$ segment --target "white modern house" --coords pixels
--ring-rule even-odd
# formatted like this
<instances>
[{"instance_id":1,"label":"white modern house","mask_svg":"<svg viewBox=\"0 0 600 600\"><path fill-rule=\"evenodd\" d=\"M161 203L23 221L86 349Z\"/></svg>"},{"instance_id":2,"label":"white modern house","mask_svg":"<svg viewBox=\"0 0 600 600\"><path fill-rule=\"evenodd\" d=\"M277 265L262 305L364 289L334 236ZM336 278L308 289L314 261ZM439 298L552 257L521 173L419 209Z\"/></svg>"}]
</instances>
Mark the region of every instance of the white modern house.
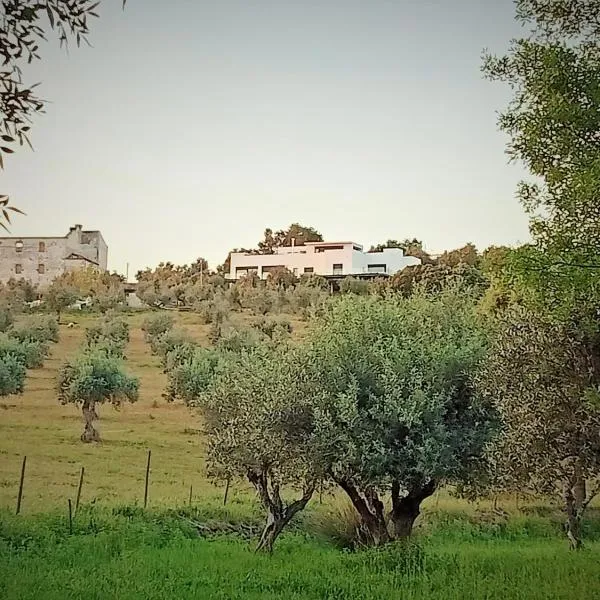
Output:
<instances>
[{"instance_id":1,"label":"white modern house","mask_svg":"<svg viewBox=\"0 0 600 600\"><path fill-rule=\"evenodd\" d=\"M231 253L229 280L236 280L250 273L254 273L264 280L272 270L286 268L297 276L305 274L315 274L334 279L350 276L367 278L372 277L390 276L408 266L421 264L420 259L410 256L405 256L403 249L389 248L379 252L365 252L362 246L353 242L311 242L301 246L292 246L276 248L274 254Z\"/></svg>"}]
</instances>

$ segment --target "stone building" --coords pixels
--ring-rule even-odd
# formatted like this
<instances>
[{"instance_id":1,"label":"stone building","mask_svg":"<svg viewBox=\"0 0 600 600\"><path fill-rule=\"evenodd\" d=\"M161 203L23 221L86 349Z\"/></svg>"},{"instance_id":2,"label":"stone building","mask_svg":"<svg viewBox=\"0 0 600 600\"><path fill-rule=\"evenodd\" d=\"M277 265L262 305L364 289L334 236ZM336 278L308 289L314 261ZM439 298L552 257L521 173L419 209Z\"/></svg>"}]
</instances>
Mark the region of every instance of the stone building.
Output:
<instances>
[{"instance_id":1,"label":"stone building","mask_svg":"<svg viewBox=\"0 0 600 600\"><path fill-rule=\"evenodd\" d=\"M56 277L68 271L91 267L103 270L107 269L108 248L100 231L84 231L81 225L74 225L64 237L0 237L0 281L4 283L11 279L24 279L41 288L47 287Z\"/></svg>"}]
</instances>

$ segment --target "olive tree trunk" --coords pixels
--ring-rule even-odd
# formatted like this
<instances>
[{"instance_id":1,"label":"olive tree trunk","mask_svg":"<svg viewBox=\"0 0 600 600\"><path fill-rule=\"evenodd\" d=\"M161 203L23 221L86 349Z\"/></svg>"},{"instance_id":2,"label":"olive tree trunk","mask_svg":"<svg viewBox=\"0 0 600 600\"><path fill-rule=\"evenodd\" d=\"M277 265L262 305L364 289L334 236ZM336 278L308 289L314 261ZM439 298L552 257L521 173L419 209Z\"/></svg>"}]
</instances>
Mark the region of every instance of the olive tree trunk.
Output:
<instances>
[{"instance_id":1,"label":"olive tree trunk","mask_svg":"<svg viewBox=\"0 0 600 600\"><path fill-rule=\"evenodd\" d=\"M303 510L313 495L316 486L312 481L305 486L302 497L288 505L282 500L278 483L271 481L268 472L264 471L252 471L248 473L248 478L251 484L255 487L261 503L267 512L267 520L259 541L256 551L272 552L275 542L280 534L297 513Z\"/></svg>"},{"instance_id":2,"label":"olive tree trunk","mask_svg":"<svg viewBox=\"0 0 600 600\"><path fill-rule=\"evenodd\" d=\"M91 402L92 403L83 403L82 409L85 425L84 431L81 436L81 441L86 443L99 442L100 440L99 432L94 428L93 423L96 417L95 403Z\"/></svg>"},{"instance_id":3,"label":"olive tree trunk","mask_svg":"<svg viewBox=\"0 0 600 600\"><path fill-rule=\"evenodd\" d=\"M577 550L581 548L583 544L581 536L581 521L585 510L591 498L587 500L586 480L582 477L580 468L576 467L574 477L565 483L563 497L566 515L565 531L572 550Z\"/></svg>"},{"instance_id":4,"label":"olive tree trunk","mask_svg":"<svg viewBox=\"0 0 600 600\"><path fill-rule=\"evenodd\" d=\"M392 509L390 513L390 519L393 525L394 535L395 539L405 539L411 536L414 524L420 513L421 503L435 492L436 488L436 482L432 480L424 484L412 487L405 496L400 497L400 486L398 481L394 481L392 485Z\"/></svg>"},{"instance_id":5,"label":"olive tree trunk","mask_svg":"<svg viewBox=\"0 0 600 600\"><path fill-rule=\"evenodd\" d=\"M359 516L361 529L361 542L370 546L380 546L390 541L390 537L384 513L384 506L373 488L367 488L362 494L356 485L349 480L340 478L335 480L348 496Z\"/></svg>"}]
</instances>

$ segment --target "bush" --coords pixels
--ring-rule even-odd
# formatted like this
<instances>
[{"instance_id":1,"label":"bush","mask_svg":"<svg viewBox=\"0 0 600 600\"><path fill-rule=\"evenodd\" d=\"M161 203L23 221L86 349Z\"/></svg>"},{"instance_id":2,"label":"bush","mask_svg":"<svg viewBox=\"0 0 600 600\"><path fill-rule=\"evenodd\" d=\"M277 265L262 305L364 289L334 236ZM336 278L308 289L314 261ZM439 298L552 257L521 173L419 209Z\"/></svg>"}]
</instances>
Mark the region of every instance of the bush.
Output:
<instances>
[{"instance_id":1,"label":"bush","mask_svg":"<svg viewBox=\"0 0 600 600\"><path fill-rule=\"evenodd\" d=\"M244 327L238 328L234 327L230 327L222 331L221 336L215 344L218 350L227 352L240 353L257 347L266 340L266 336L254 328Z\"/></svg>"},{"instance_id":2,"label":"bush","mask_svg":"<svg viewBox=\"0 0 600 600\"><path fill-rule=\"evenodd\" d=\"M57 319L51 316L43 315L30 317L21 323L12 327L8 332L10 336L21 341L46 342L58 342L59 338L59 329Z\"/></svg>"},{"instance_id":3,"label":"bush","mask_svg":"<svg viewBox=\"0 0 600 600\"><path fill-rule=\"evenodd\" d=\"M211 349L196 347L191 351L189 346L180 346L168 355L167 361L171 367L168 371L168 384L165 396L168 401L179 399L183 400L186 404L193 404L207 389L212 382L221 359L220 352ZM179 362L174 362L175 354L178 354Z\"/></svg>"},{"instance_id":4,"label":"bush","mask_svg":"<svg viewBox=\"0 0 600 600\"><path fill-rule=\"evenodd\" d=\"M174 326L174 319L172 315L162 313L148 316L142 323L142 329L144 332L146 341L150 342L153 338L165 333Z\"/></svg>"},{"instance_id":5,"label":"bush","mask_svg":"<svg viewBox=\"0 0 600 600\"><path fill-rule=\"evenodd\" d=\"M41 342L30 341L26 340L22 342L5 334L0 334L0 359L10 356L14 357L18 360L28 369L32 369L41 367L48 353L48 346Z\"/></svg>"},{"instance_id":6,"label":"bush","mask_svg":"<svg viewBox=\"0 0 600 600\"><path fill-rule=\"evenodd\" d=\"M261 286L254 288L245 288L241 299L242 307L250 309L255 315L264 315L275 310L278 303L278 296L276 292L263 286Z\"/></svg>"},{"instance_id":7,"label":"bush","mask_svg":"<svg viewBox=\"0 0 600 600\"><path fill-rule=\"evenodd\" d=\"M340 287L340 292L344 294L366 295L369 293L370 287L369 282L367 281L351 277L347 277L341 282Z\"/></svg>"},{"instance_id":8,"label":"bush","mask_svg":"<svg viewBox=\"0 0 600 600\"><path fill-rule=\"evenodd\" d=\"M19 394L23 392L26 373L26 369L22 361L17 357L11 354L0 357L0 395Z\"/></svg>"},{"instance_id":9,"label":"bush","mask_svg":"<svg viewBox=\"0 0 600 600\"><path fill-rule=\"evenodd\" d=\"M222 296L216 296L210 300L203 300L196 305L196 310L202 317L205 324L212 324L214 323L219 324L223 323L231 311L230 307L226 300Z\"/></svg>"},{"instance_id":10,"label":"bush","mask_svg":"<svg viewBox=\"0 0 600 600\"><path fill-rule=\"evenodd\" d=\"M158 336L155 336L150 342L152 353L163 358L163 366L166 366L166 356L176 347L192 343L193 341L188 333L184 330L176 328L173 328Z\"/></svg>"},{"instance_id":11,"label":"bush","mask_svg":"<svg viewBox=\"0 0 600 600\"><path fill-rule=\"evenodd\" d=\"M13 315L8 309L4 308L5 309L0 309L0 332L5 332L12 326L13 322Z\"/></svg>"},{"instance_id":12,"label":"bush","mask_svg":"<svg viewBox=\"0 0 600 600\"><path fill-rule=\"evenodd\" d=\"M286 318L263 317L254 324L254 327L271 339L278 340L287 338L292 332L292 325Z\"/></svg>"}]
</instances>

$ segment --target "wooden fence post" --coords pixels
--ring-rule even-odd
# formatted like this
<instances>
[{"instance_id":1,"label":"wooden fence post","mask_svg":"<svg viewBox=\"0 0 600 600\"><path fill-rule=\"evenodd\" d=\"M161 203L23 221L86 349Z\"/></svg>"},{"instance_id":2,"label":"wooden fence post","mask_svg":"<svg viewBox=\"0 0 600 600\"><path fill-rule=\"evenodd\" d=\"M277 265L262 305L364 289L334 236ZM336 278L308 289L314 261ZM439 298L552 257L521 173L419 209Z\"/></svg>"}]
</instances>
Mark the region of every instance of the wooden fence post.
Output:
<instances>
[{"instance_id":1,"label":"wooden fence post","mask_svg":"<svg viewBox=\"0 0 600 600\"><path fill-rule=\"evenodd\" d=\"M68 500L68 506L69 526L69 532L71 536L73 532L73 519L72 502L70 498Z\"/></svg>"},{"instance_id":2,"label":"wooden fence post","mask_svg":"<svg viewBox=\"0 0 600 600\"><path fill-rule=\"evenodd\" d=\"M188 504L191 508L192 500L192 495L193 491L192 484L190 485L189 496Z\"/></svg>"},{"instance_id":3,"label":"wooden fence post","mask_svg":"<svg viewBox=\"0 0 600 600\"><path fill-rule=\"evenodd\" d=\"M147 506L148 499L149 477L150 468L151 460L151 450L148 450L147 462L145 479L144 502L144 508L148 507Z\"/></svg>"},{"instance_id":4,"label":"wooden fence post","mask_svg":"<svg viewBox=\"0 0 600 600\"><path fill-rule=\"evenodd\" d=\"M224 507L227 503L230 485L230 478L228 478L226 482L226 486L224 496L223 503Z\"/></svg>"},{"instance_id":5,"label":"wooden fence post","mask_svg":"<svg viewBox=\"0 0 600 600\"><path fill-rule=\"evenodd\" d=\"M24 481L25 472L26 464L26 455L23 458L18 494L16 510L17 515L20 513L23 493Z\"/></svg>"},{"instance_id":6,"label":"wooden fence post","mask_svg":"<svg viewBox=\"0 0 600 600\"><path fill-rule=\"evenodd\" d=\"M75 506L75 512L76 514L79 508L81 495L83 481L84 473L84 467L82 466L81 468L79 481L76 499Z\"/></svg>"}]
</instances>

